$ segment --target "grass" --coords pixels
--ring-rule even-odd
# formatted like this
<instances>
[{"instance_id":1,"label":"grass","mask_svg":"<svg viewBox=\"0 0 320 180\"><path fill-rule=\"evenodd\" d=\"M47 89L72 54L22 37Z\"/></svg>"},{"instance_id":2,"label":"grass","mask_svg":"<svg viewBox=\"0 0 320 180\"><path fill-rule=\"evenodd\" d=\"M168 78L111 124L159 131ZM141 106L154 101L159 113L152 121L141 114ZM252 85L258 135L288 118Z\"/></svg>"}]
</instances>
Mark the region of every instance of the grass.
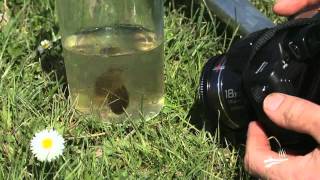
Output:
<instances>
[{"instance_id":1,"label":"grass","mask_svg":"<svg viewBox=\"0 0 320 180\"><path fill-rule=\"evenodd\" d=\"M54 40L58 34L58 28L54 12L54 2L49 0L36 1L30 0L11 0L7 2L10 19L6 25L1 24L0 43L0 179L148 179L231 179L236 177L244 179L249 177L243 170L238 153L234 150L220 147L217 143L217 138L204 131L195 130L188 122L187 114L193 102L201 70L205 60L214 55L224 52L229 46L233 37L231 33L217 31L224 26L217 20L207 21L204 17L206 7L201 7L192 12L192 17L185 16L187 9L175 9L168 6L165 21L166 42L165 87L165 106L158 117L147 122L142 119L130 119L117 124L112 124L105 122L94 116L83 116L76 111L65 94L62 82L58 78L57 74L44 72L41 67L42 63L36 52L37 47L43 39ZM66 147L63 157L51 163L43 163L36 160L31 153L29 144L32 137L35 133L46 128L54 128L61 132L66 139ZM255 0L255 4L271 17L271 5L269 1L259 1ZM4 2L0 2L2 8Z\"/></svg>"}]
</instances>

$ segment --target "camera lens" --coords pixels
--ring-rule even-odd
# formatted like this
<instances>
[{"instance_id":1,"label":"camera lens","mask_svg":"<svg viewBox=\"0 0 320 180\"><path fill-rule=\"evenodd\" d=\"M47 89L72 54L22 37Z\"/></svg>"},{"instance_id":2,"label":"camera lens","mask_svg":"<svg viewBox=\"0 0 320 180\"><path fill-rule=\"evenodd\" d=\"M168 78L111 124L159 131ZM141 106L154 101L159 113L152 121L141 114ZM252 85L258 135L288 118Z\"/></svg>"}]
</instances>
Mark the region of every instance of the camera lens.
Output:
<instances>
[{"instance_id":1,"label":"camera lens","mask_svg":"<svg viewBox=\"0 0 320 180\"><path fill-rule=\"evenodd\" d=\"M207 118L209 123L214 123L214 125L219 123L219 121L225 126L233 130L237 130L239 129L246 128L248 123L252 119L250 115L253 114L250 107L246 101L244 97L241 79L241 75L234 72L230 68L226 66L226 62L228 61L227 57L223 55L211 58L206 64L203 69L201 76L199 90L199 98L205 111Z\"/></svg>"}]
</instances>

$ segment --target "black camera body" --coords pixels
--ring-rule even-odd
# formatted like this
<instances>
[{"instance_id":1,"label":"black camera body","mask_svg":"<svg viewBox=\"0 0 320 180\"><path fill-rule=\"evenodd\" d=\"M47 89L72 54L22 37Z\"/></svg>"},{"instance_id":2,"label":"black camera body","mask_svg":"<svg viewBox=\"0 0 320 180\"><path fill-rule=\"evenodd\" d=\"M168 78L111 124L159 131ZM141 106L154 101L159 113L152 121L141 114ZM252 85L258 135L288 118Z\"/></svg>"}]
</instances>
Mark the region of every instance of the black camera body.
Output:
<instances>
[{"instance_id":1,"label":"black camera body","mask_svg":"<svg viewBox=\"0 0 320 180\"><path fill-rule=\"evenodd\" d=\"M266 96L274 92L279 92L303 98L311 101L320 105L320 14L312 18L293 20L278 26L253 33L235 42L225 54L211 58L204 67L201 76L200 84L197 101L194 105L198 107L191 110L191 115L197 113L196 120L193 116L192 121L212 132L219 128L221 135L229 139L232 143L239 144L245 143L247 127L251 120L258 120L262 124L268 135L276 137L284 148L300 151L308 151L315 147L317 143L310 136L298 133L281 128L274 124L266 115L263 110L263 101Z\"/></svg>"}]
</instances>

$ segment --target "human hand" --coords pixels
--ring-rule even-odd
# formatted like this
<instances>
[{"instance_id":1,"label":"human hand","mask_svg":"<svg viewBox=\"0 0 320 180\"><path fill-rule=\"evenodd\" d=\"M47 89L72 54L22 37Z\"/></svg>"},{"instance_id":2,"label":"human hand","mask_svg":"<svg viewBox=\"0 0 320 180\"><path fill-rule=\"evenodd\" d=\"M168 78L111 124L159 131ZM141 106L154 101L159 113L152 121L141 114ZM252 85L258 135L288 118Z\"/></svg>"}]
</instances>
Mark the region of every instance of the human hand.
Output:
<instances>
[{"instance_id":1,"label":"human hand","mask_svg":"<svg viewBox=\"0 0 320 180\"><path fill-rule=\"evenodd\" d=\"M254 121L249 124L246 147L245 160L245 167L252 175L267 179L319 179L320 175L320 146L304 156L292 155L288 154L285 159L283 157L279 157L278 153L271 150L267 135L259 123ZM320 106L308 101L295 97L278 93L275 93L268 96L264 101L263 107L265 112L271 120L279 126L299 132L311 135L319 144L320 140ZM271 159L281 160L281 162L270 164L265 163Z\"/></svg>"},{"instance_id":2,"label":"human hand","mask_svg":"<svg viewBox=\"0 0 320 180\"><path fill-rule=\"evenodd\" d=\"M304 8L314 5L318 3L320 3L320 0L276 0L276 4L275 4L273 9L275 13L280 14L278 15L288 16L292 15L298 12Z\"/></svg>"}]
</instances>

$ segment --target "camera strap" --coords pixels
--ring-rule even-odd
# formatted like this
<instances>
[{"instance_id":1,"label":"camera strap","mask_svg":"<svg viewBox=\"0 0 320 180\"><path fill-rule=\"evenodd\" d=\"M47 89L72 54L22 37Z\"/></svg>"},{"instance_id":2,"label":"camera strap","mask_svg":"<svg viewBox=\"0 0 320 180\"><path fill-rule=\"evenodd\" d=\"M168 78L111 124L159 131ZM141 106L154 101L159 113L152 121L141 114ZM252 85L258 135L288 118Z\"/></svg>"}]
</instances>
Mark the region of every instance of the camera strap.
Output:
<instances>
[{"instance_id":1,"label":"camera strap","mask_svg":"<svg viewBox=\"0 0 320 180\"><path fill-rule=\"evenodd\" d=\"M251 62L255 57L258 51L266 44L275 36L276 36L278 32L292 28L314 24L320 24L320 16L318 13L318 16L314 18L296 19L297 20L288 21L287 23L279 25L273 28L266 30L261 36L253 45L251 54L247 65L249 65Z\"/></svg>"}]
</instances>

